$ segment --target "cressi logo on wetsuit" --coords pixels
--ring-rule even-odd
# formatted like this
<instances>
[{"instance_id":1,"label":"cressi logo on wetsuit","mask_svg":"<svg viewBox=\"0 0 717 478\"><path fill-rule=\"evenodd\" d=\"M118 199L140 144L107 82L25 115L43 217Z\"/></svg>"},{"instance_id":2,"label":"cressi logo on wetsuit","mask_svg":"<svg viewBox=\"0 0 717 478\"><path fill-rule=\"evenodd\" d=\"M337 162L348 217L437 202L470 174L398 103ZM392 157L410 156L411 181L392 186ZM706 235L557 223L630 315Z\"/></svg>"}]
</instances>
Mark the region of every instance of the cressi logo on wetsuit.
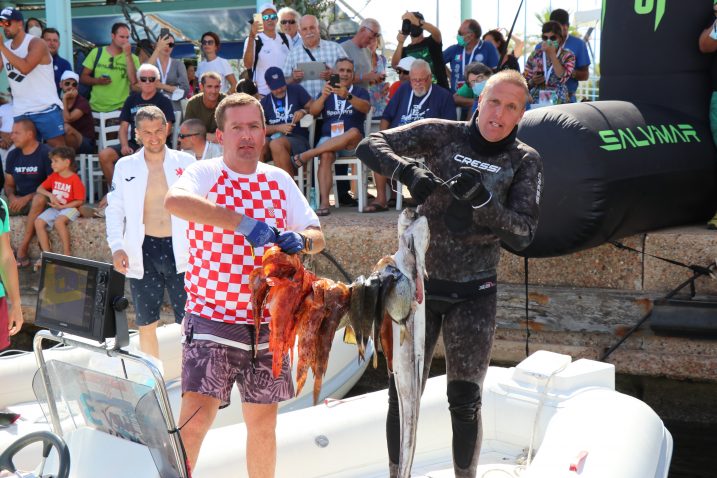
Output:
<instances>
[{"instance_id":1,"label":"cressi logo on wetsuit","mask_svg":"<svg viewBox=\"0 0 717 478\"><path fill-rule=\"evenodd\" d=\"M455 154L453 159L458 162L475 168L481 170L493 173L499 172L502 168L500 166L494 165L477 160L461 154Z\"/></svg>"}]
</instances>

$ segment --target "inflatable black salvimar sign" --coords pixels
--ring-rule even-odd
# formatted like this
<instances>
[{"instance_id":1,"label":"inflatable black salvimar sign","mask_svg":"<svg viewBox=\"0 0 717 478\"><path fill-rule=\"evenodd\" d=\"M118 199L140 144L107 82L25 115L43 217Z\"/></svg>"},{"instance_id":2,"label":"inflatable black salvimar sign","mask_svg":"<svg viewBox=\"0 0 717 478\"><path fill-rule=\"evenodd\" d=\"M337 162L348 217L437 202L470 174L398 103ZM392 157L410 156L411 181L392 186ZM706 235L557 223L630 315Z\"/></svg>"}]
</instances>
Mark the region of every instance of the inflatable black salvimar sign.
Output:
<instances>
[{"instance_id":1,"label":"inflatable black salvimar sign","mask_svg":"<svg viewBox=\"0 0 717 478\"><path fill-rule=\"evenodd\" d=\"M544 185L540 208L540 221L533 244L517 254L529 257L545 257L563 255L599 245L608 240L671 226L706 222L717 208L717 158L708 119L711 92L710 69L717 56L699 53L698 36L714 19L711 0L603 0L600 101L554 106L528 111L520 125L518 137L541 153L544 164Z\"/></svg>"}]
</instances>

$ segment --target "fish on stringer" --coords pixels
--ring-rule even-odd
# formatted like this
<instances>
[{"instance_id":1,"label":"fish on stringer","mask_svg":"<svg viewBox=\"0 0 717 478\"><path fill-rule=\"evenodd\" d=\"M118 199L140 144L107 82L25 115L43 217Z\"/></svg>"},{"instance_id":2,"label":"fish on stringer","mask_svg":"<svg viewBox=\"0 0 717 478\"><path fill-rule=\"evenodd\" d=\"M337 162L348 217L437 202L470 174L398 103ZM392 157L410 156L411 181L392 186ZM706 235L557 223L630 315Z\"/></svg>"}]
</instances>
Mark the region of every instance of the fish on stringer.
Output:
<instances>
[{"instance_id":1,"label":"fish on stringer","mask_svg":"<svg viewBox=\"0 0 717 478\"><path fill-rule=\"evenodd\" d=\"M398 396L401 431L401 441L398 477L403 478L410 477L416 442L416 433L419 414L425 355L425 304L424 281L426 276L425 255L428 248L430 236L427 220L413 209L404 209L398 220L399 248L394 255L382 258L373 271L380 279L381 286L377 308L383 308L376 313L386 317L380 324L381 340L389 367L389 372L393 374Z\"/></svg>"}]
</instances>

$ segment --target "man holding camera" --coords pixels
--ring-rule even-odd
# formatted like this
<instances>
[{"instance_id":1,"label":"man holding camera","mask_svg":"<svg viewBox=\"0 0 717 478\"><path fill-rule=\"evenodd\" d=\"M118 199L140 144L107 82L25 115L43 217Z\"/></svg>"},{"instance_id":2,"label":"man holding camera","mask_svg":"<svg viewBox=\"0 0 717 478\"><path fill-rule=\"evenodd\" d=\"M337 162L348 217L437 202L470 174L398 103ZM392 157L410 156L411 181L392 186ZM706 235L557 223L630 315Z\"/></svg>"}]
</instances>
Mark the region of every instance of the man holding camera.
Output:
<instances>
[{"instance_id":1,"label":"man holding camera","mask_svg":"<svg viewBox=\"0 0 717 478\"><path fill-rule=\"evenodd\" d=\"M324 119L321 130L321 137L316 147L300 154L294 155L291 159L292 164L297 169L317 155L320 159L318 173L320 204L315 213L319 216L326 216L330 214L329 196L331 191L333 180L332 166L337 156L353 156L355 147L365 135L364 126L366 115L371 108L368 91L353 84L354 74L354 63L349 57L338 58L335 67L337 74L332 74L318 98L311 104L309 112L315 117L322 113Z\"/></svg>"},{"instance_id":2,"label":"man holding camera","mask_svg":"<svg viewBox=\"0 0 717 478\"><path fill-rule=\"evenodd\" d=\"M435 26L425 21L423 15L419 12L406 12L402 17L403 21L402 28L397 37L397 47L390 62L395 70L401 58L409 56L427 61L433 73L433 81L446 89L450 88L444 65L442 47L442 38L440 30ZM404 42L409 34L411 39L410 44L404 48ZM429 32L430 36L424 37L424 30Z\"/></svg>"}]
</instances>

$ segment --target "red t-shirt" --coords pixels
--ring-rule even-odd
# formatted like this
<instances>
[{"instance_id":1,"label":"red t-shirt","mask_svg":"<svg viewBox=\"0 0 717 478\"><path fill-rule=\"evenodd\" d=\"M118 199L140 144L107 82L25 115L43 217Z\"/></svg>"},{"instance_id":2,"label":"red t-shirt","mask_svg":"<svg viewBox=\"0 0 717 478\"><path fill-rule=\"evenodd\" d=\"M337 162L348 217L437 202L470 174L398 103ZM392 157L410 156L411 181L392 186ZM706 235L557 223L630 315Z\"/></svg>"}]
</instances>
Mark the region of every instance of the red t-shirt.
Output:
<instances>
[{"instance_id":1,"label":"red t-shirt","mask_svg":"<svg viewBox=\"0 0 717 478\"><path fill-rule=\"evenodd\" d=\"M67 203L76 200L80 200L84 202L86 194L84 185L79 176L75 173L68 177L63 177L59 174L54 172L40 185L45 189L53 194L61 202Z\"/></svg>"}]
</instances>

